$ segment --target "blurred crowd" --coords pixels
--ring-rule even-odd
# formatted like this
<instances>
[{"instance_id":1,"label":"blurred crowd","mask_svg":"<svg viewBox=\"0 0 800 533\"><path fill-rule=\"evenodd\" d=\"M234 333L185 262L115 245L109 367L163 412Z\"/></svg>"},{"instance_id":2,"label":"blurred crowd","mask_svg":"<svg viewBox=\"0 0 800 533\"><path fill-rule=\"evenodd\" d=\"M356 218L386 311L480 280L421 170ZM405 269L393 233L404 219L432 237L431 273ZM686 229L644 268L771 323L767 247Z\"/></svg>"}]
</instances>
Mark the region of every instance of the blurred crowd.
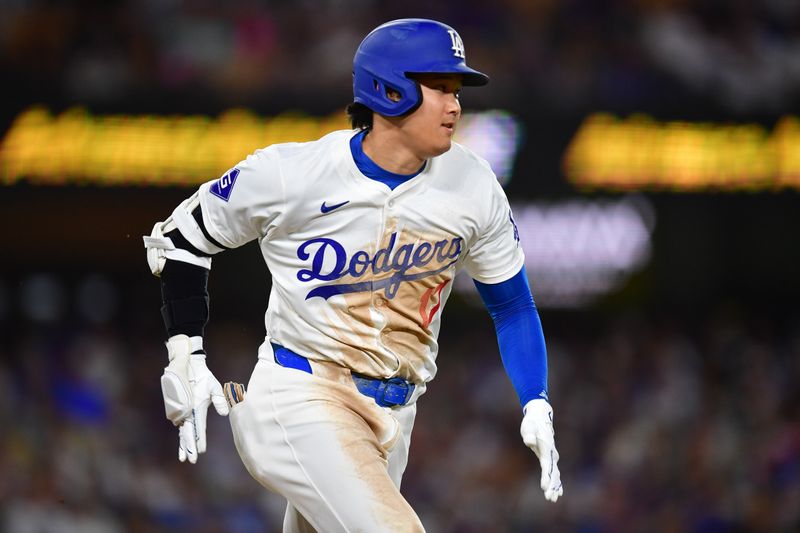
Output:
<instances>
[{"instance_id":1,"label":"blurred crowd","mask_svg":"<svg viewBox=\"0 0 800 533\"><path fill-rule=\"evenodd\" d=\"M159 102L212 101L220 105L276 106L289 102L292 95L302 94L307 105L344 105L349 98L351 63L354 51L365 33L380 23L395 18L414 16L442 19L457 28L465 39L470 63L493 76L491 99L479 90L469 94L473 104L507 102L567 109L589 105L625 109L674 103L694 98L721 104L723 109L735 112L774 112L796 103L800 85L800 4L792 0L618 0L602 2L579 0L422 1L384 2L373 0L228 1L198 0L5 0L0 3L0 58L8 92L69 103L116 106L155 105Z\"/></svg>"},{"instance_id":2,"label":"blurred crowd","mask_svg":"<svg viewBox=\"0 0 800 533\"><path fill-rule=\"evenodd\" d=\"M719 309L704 318L622 312L579 316L542 312L550 358L550 385L565 494L555 506L544 501L539 486L539 466L533 454L523 446L518 431L521 415L517 399L503 371L488 316L483 311L469 311L456 301L445 313L438 375L420 401L409 464L402 488L430 532L453 533L556 531L621 532L668 531L797 531L800 520L800 316L771 321L734 306ZM49 313L54 301L40 286L42 307L25 310L9 304L0 319L0 528L13 533L96 532L234 532L279 531L285 503L256 484L240 464L226 420L210 413L208 452L194 466L177 462L177 432L164 417L158 378L166 360L157 308L157 282L151 292L137 287L120 294L110 281L91 277ZM263 332L223 318L209 325L206 342L210 366L222 380L247 380ZM88 290L104 312L84 310L79 297Z\"/></svg>"}]
</instances>

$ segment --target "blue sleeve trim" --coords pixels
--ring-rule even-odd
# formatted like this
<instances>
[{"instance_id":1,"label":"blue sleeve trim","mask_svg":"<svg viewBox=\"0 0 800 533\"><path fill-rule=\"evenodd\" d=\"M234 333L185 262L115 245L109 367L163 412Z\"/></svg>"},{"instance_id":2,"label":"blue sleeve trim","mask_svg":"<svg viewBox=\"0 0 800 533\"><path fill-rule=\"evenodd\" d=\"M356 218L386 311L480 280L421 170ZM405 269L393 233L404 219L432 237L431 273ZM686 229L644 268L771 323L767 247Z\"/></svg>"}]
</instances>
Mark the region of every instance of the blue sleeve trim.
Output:
<instances>
[{"instance_id":1,"label":"blue sleeve trim","mask_svg":"<svg viewBox=\"0 0 800 533\"><path fill-rule=\"evenodd\" d=\"M549 401L547 393L547 358L545 341L540 319L529 286L526 272L524 266L517 274L508 280L497 284L485 284L474 280L477 289L494 322L501 356L505 369L516 391L522 406L532 399L543 398Z\"/></svg>"}]
</instances>

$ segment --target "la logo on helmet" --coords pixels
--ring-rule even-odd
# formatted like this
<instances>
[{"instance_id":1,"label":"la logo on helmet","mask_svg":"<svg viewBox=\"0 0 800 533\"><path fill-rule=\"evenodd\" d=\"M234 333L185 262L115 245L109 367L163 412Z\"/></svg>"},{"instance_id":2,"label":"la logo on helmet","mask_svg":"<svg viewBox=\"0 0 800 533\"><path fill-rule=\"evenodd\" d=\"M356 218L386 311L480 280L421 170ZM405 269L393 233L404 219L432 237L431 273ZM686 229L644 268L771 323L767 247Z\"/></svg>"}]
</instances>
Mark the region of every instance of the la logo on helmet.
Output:
<instances>
[{"instance_id":1,"label":"la logo on helmet","mask_svg":"<svg viewBox=\"0 0 800 533\"><path fill-rule=\"evenodd\" d=\"M451 39L453 54L455 57L464 58L465 60L465 50L463 42L461 38L455 30L448 30Z\"/></svg>"}]
</instances>

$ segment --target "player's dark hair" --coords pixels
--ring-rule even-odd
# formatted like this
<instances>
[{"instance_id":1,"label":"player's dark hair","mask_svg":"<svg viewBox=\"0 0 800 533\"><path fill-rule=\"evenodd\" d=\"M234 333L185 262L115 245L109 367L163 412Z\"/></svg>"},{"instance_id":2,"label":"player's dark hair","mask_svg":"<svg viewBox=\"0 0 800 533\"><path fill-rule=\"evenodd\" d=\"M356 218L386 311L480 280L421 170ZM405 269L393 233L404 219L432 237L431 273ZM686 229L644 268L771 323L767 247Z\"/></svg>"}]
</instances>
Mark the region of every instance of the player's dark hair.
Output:
<instances>
[{"instance_id":1,"label":"player's dark hair","mask_svg":"<svg viewBox=\"0 0 800 533\"><path fill-rule=\"evenodd\" d=\"M351 123L352 128L360 130L371 129L373 125L373 111L363 104L354 102L347 106L346 111Z\"/></svg>"}]
</instances>

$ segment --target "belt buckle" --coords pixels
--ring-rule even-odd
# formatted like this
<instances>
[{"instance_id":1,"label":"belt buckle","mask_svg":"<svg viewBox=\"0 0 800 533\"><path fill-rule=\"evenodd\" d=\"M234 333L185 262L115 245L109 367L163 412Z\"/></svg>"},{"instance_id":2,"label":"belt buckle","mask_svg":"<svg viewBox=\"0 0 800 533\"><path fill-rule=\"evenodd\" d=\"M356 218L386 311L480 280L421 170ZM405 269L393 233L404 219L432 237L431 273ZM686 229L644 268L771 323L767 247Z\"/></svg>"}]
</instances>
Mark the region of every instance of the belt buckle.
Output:
<instances>
[{"instance_id":1,"label":"belt buckle","mask_svg":"<svg viewBox=\"0 0 800 533\"><path fill-rule=\"evenodd\" d=\"M413 388L407 381L399 377L394 377L381 381L375 393L375 399L378 404L383 407L390 407L398 405L404 405L408 399ZM394 399L399 395L395 392L398 388L402 393L399 399ZM387 400L386 397L387 391L390 392L391 399Z\"/></svg>"}]
</instances>

